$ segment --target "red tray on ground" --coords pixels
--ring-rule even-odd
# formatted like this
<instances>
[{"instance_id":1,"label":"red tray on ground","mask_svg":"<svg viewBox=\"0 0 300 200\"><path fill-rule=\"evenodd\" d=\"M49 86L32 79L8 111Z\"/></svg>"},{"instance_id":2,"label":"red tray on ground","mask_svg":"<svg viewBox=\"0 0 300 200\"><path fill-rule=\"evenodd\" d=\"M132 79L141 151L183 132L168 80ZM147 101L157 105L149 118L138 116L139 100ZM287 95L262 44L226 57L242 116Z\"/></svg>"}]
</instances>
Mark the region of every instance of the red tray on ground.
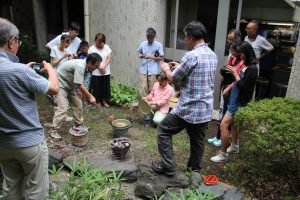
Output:
<instances>
[{"instance_id":1,"label":"red tray on ground","mask_svg":"<svg viewBox=\"0 0 300 200\"><path fill-rule=\"evenodd\" d=\"M207 185L213 185L218 184L218 177L215 175L208 175L204 177L204 183Z\"/></svg>"}]
</instances>

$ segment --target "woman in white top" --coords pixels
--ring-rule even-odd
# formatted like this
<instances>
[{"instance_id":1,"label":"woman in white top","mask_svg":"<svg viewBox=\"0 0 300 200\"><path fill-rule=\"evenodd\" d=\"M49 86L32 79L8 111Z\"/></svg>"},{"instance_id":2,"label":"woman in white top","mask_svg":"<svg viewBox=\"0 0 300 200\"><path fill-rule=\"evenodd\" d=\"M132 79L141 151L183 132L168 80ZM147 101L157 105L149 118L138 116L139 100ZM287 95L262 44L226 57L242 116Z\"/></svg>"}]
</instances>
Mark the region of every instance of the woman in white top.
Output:
<instances>
[{"instance_id":1,"label":"woman in white top","mask_svg":"<svg viewBox=\"0 0 300 200\"><path fill-rule=\"evenodd\" d=\"M93 96L96 98L97 103L98 103L106 107L109 107L108 102L109 102L111 97L110 88L110 68L111 50L107 44L105 44L106 40L105 34L101 33L97 33L95 36L95 44L90 47L88 51L89 55L91 53L97 53L102 57L102 61L98 69L94 70L92 74L91 88Z\"/></svg>"},{"instance_id":2,"label":"woman in white top","mask_svg":"<svg viewBox=\"0 0 300 200\"><path fill-rule=\"evenodd\" d=\"M71 36L67 34L65 34L61 36L61 43L58 45L52 47L50 55L51 59L51 63L55 69L57 71L59 67L64 62L68 60L72 55L67 50L71 43Z\"/></svg>"}]
</instances>

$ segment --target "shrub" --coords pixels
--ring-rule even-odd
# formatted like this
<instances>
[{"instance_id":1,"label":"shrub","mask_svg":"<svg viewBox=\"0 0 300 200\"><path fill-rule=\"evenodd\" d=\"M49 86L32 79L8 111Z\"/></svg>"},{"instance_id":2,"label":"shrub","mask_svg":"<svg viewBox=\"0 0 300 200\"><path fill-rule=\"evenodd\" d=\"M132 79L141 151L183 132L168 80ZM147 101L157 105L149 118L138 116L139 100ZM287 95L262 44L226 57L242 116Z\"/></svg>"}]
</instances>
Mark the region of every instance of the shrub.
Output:
<instances>
[{"instance_id":1,"label":"shrub","mask_svg":"<svg viewBox=\"0 0 300 200\"><path fill-rule=\"evenodd\" d=\"M123 105L124 104L129 104L133 102L134 101L139 99L139 95L138 91L133 88L123 84L115 82L112 82L111 85L111 99L112 103Z\"/></svg>"},{"instance_id":2,"label":"shrub","mask_svg":"<svg viewBox=\"0 0 300 200\"><path fill-rule=\"evenodd\" d=\"M288 98L273 98L250 103L245 107L238 110L235 120L236 124L241 128L241 134L244 138L240 145L242 150L239 158L235 159L230 163L226 165L226 171L231 177L236 179L241 184L250 184L253 178L268 182L274 180L284 181L285 183L289 185L290 193L299 192L300 172L300 100Z\"/></svg>"},{"instance_id":3,"label":"shrub","mask_svg":"<svg viewBox=\"0 0 300 200\"><path fill-rule=\"evenodd\" d=\"M25 64L29 62L40 62L44 60L48 62L50 61L49 53L48 53L46 49L44 50L38 50L31 37L31 36L25 34L24 32L20 31L19 37L22 42L22 44L19 48L17 55L19 58L21 63L25 63Z\"/></svg>"}]
</instances>

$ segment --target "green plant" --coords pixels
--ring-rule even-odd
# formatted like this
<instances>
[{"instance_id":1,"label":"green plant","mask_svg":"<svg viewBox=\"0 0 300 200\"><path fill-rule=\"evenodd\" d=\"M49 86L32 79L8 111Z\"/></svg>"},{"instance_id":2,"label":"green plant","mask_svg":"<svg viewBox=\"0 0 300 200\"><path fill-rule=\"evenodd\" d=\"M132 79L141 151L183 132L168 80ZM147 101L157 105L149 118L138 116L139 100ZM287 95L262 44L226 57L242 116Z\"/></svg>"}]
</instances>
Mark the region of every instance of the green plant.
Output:
<instances>
[{"instance_id":1,"label":"green plant","mask_svg":"<svg viewBox=\"0 0 300 200\"><path fill-rule=\"evenodd\" d=\"M164 195L161 195L159 198L155 193L154 198L151 199L154 200L163 200L164 199Z\"/></svg>"},{"instance_id":2,"label":"green plant","mask_svg":"<svg viewBox=\"0 0 300 200\"><path fill-rule=\"evenodd\" d=\"M239 109L236 115L235 122L241 129L241 133L243 140L241 143L241 154L239 158L234 159L231 163L227 164L225 170L228 175L237 182L243 185L248 185L253 184L253 178L257 182L266 182L276 180L284 181L287 184L290 191L282 191L290 193L299 193L300 183L300 122L300 100L288 98L273 98L249 103L246 107Z\"/></svg>"},{"instance_id":3,"label":"green plant","mask_svg":"<svg viewBox=\"0 0 300 200\"><path fill-rule=\"evenodd\" d=\"M62 187L50 193L49 199L54 199L59 200L63 199L74 200L88 199L93 200L100 200L116 199L120 199L124 196L124 192L121 188L121 180L120 178L122 174L117 174L114 172L109 174L99 169L91 169L87 161L84 161L70 167L72 168L71 173L69 176L68 180L64 183Z\"/></svg>"},{"instance_id":4,"label":"green plant","mask_svg":"<svg viewBox=\"0 0 300 200\"><path fill-rule=\"evenodd\" d=\"M44 60L48 62L50 61L50 58L49 53L46 49L44 50L38 50L37 46L36 45L33 41L31 36L29 35L28 35L21 30L20 31L19 37L22 42L22 45L19 47L17 55L19 58L21 63L36 62L41 62Z\"/></svg>"},{"instance_id":5,"label":"green plant","mask_svg":"<svg viewBox=\"0 0 300 200\"><path fill-rule=\"evenodd\" d=\"M111 99L112 103L124 105L122 104L128 104L133 102L134 101L139 99L139 95L138 91L133 88L123 84L115 82L112 82L111 85Z\"/></svg>"},{"instance_id":6,"label":"green plant","mask_svg":"<svg viewBox=\"0 0 300 200\"><path fill-rule=\"evenodd\" d=\"M56 176L60 173L64 166L61 166L61 167L57 169L55 165L52 165L52 169L47 170L53 175Z\"/></svg>"},{"instance_id":7,"label":"green plant","mask_svg":"<svg viewBox=\"0 0 300 200\"><path fill-rule=\"evenodd\" d=\"M179 195L170 191L167 190L167 194L168 194L170 200L204 200L211 200L215 199L212 194L208 193L202 193L198 190L200 189L188 189L184 190L181 190Z\"/></svg>"}]
</instances>

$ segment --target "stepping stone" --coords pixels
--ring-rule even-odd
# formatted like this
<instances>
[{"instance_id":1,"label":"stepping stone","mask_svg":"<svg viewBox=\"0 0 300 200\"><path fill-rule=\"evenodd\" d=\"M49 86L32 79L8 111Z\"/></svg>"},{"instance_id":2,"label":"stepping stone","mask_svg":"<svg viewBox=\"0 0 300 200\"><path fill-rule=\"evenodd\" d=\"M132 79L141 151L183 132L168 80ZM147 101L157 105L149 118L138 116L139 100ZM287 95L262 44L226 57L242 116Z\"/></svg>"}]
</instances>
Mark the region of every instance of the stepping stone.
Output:
<instances>
[{"instance_id":1,"label":"stepping stone","mask_svg":"<svg viewBox=\"0 0 300 200\"><path fill-rule=\"evenodd\" d=\"M151 167L152 166L144 165L139 165L138 182L137 180L135 191L135 196L138 197L147 199L161 196L165 191L168 188L186 188L188 187L190 183L189 179L185 176L184 172L181 172L177 171L176 175L172 177L169 177L165 175L159 174L153 171Z\"/></svg>"},{"instance_id":2,"label":"stepping stone","mask_svg":"<svg viewBox=\"0 0 300 200\"><path fill-rule=\"evenodd\" d=\"M228 189L225 194L223 198L223 200L241 200L243 199L242 194L239 189L235 188L231 188L233 189Z\"/></svg>"},{"instance_id":3,"label":"stepping stone","mask_svg":"<svg viewBox=\"0 0 300 200\"><path fill-rule=\"evenodd\" d=\"M202 183L200 187L199 188L200 192L203 193L208 193L212 194L215 199L222 199L225 193L228 189L222 185L221 184L213 185L207 185L203 183Z\"/></svg>"},{"instance_id":4,"label":"stepping stone","mask_svg":"<svg viewBox=\"0 0 300 200\"><path fill-rule=\"evenodd\" d=\"M53 165L56 167L60 167L61 164L63 160L63 156L60 154L56 152L49 149L48 153L49 159L49 163L48 165L49 169L52 169Z\"/></svg>"},{"instance_id":5,"label":"stepping stone","mask_svg":"<svg viewBox=\"0 0 300 200\"><path fill-rule=\"evenodd\" d=\"M133 182L137 181L137 172L138 168L137 167L134 163L134 159L132 154L129 152L123 160L113 159L110 152L106 152L106 153L98 155L92 155L77 157L79 156L72 156L68 157L63 160L63 164L68 167L69 166L73 166L77 163L84 160L85 159L87 160L91 168L98 168L108 173L112 173L114 171L118 173L123 172L121 178L126 182Z\"/></svg>"}]
</instances>

